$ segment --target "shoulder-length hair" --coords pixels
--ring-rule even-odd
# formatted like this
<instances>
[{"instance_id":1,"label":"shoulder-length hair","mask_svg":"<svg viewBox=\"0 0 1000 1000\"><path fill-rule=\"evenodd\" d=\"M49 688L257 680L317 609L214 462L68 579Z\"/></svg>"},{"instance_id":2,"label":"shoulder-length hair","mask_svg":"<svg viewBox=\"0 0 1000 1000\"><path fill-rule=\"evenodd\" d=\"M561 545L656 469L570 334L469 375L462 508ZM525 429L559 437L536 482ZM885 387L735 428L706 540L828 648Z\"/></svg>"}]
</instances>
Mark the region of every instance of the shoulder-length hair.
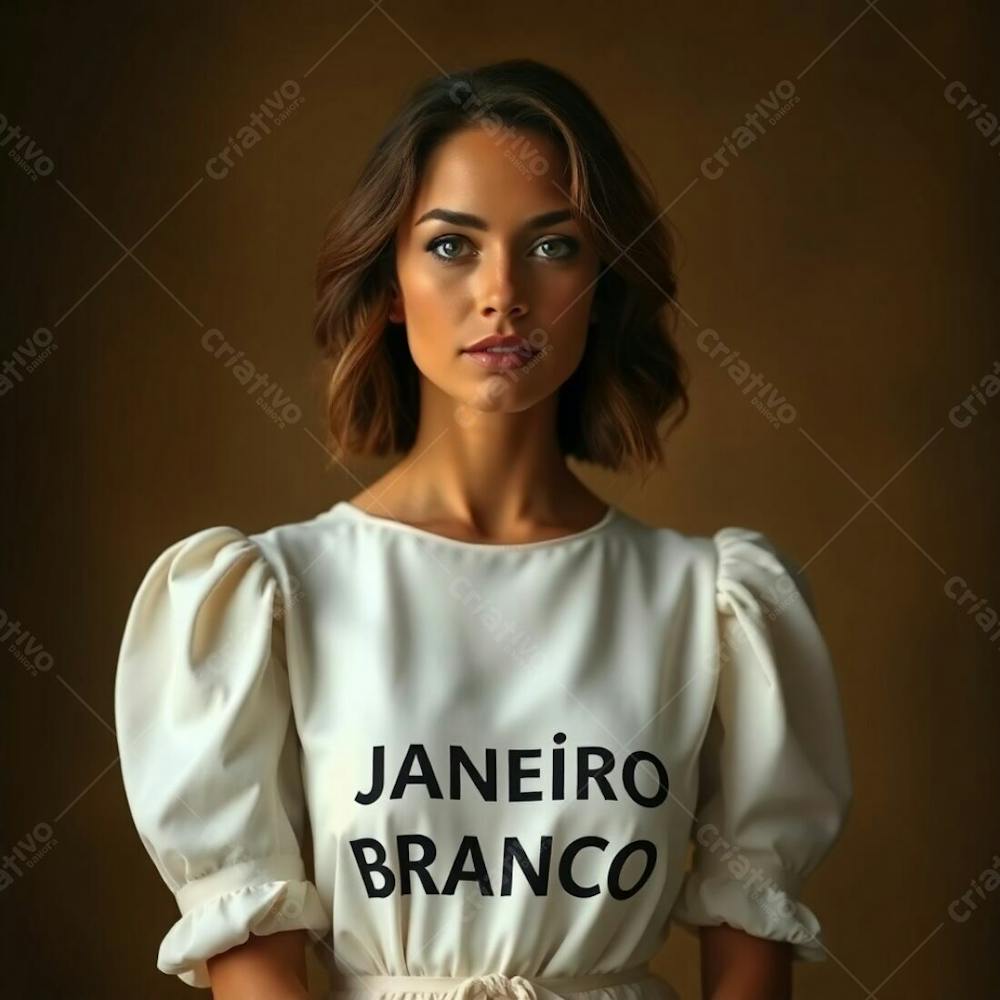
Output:
<instances>
[{"instance_id":1,"label":"shoulder-length hair","mask_svg":"<svg viewBox=\"0 0 1000 1000\"><path fill-rule=\"evenodd\" d=\"M582 88L556 69L530 59L509 60L431 80L418 87L379 138L351 192L328 223L317 266L313 330L324 360L329 450L336 455L379 455L411 450L419 416L419 374L408 348L404 326L387 320L395 270L395 232L414 198L427 156L449 134L479 126L511 146L512 155L525 157L526 167L541 173L547 168L524 131L533 129L551 138L568 160L570 209L597 251L602 266L594 293L595 325L590 326L582 361L559 389L557 435L562 454L617 470L650 467L664 459L658 424L667 413L675 414L662 439L688 414L687 369L673 342L677 318L674 246L650 184L632 164L625 144Z\"/></svg>"}]
</instances>

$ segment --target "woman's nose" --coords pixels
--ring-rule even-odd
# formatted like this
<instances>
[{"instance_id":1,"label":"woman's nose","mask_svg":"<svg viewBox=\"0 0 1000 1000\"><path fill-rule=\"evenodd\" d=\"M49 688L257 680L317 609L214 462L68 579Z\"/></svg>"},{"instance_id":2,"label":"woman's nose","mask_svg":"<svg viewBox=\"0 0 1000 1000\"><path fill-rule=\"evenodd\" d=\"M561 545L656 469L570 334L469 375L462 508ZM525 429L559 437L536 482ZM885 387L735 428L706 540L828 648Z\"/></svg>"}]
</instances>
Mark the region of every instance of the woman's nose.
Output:
<instances>
[{"instance_id":1,"label":"woman's nose","mask_svg":"<svg viewBox=\"0 0 1000 1000\"><path fill-rule=\"evenodd\" d=\"M508 259L501 259L483 268L482 279L480 312L485 318L495 321L501 318L515 319L526 315L528 311L527 297L524 293L524 284L513 272L513 265Z\"/></svg>"},{"instance_id":2,"label":"woman's nose","mask_svg":"<svg viewBox=\"0 0 1000 1000\"><path fill-rule=\"evenodd\" d=\"M528 313L527 305L516 301L507 306L505 298L498 297L495 301L488 302L482 309L482 315L488 319L497 320L504 318L513 320L522 317Z\"/></svg>"}]
</instances>

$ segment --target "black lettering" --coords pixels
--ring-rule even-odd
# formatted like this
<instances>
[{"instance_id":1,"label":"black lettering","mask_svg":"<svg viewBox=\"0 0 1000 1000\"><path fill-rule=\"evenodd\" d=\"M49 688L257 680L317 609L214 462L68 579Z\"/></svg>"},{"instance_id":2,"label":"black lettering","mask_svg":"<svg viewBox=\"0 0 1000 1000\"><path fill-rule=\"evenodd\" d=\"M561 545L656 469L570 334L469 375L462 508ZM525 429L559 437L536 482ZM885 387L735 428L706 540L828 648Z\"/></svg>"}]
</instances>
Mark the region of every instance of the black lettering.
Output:
<instances>
[{"instance_id":1,"label":"black lettering","mask_svg":"<svg viewBox=\"0 0 1000 1000\"><path fill-rule=\"evenodd\" d=\"M537 870L533 868L518 838L505 836L504 846L501 896L511 895L513 861L517 859L518 864L535 896L547 896L552 848L552 836L542 836L540 840L539 863Z\"/></svg>"},{"instance_id":2,"label":"black lettering","mask_svg":"<svg viewBox=\"0 0 1000 1000\"><path fill-rule=\"evenodd\" d=\"M485 777L477 771L468 754L462 747L452 745L450 749L450 798L461 799L460 780L460 769L464 769L476 786L483 801L497 801L497 766L496 749L485 749L487 773Z\"/></svg>"},{"instance_id":3,"label":"black lettering","mask_svg":"<svg viewBox=\"0 0 1000 1000\"><path fill-rule=\"evenodd\" d=\"M349 842L369 897L370 898L383 898L388 896L393 892L395 885L395 878L392 872L384 863L386 859L386 852L383 846L379 841L372 838L360 838ZM384 884L381 888L377 888L370 877L373 871L381 873L384 879ZM369 848L375 852L375 858L371 863L365 860L364 851Z\"/></svg>"},{"instance_id":4,"label":"black lettering","mask_svg":"<svg viewBox=\"0 0 1000 1000\"><path fill-rule=\"evenodd\" d=\"M581 886L574 879L572 873L572 865L578 853L586 847L598 847L602 850L606 849L609 843L606 839L596 836L587 836L578 838L570 843L565 850L560 860L559 869L559 877L564 889L573 896L580 898L589 897L598 894L600 888L596 885L588 886Z\"/></svg>"},{"instance_id":5,"label":"black lettering","mask_svg":"<svg viewBox=\"0 0 1000 1000\"><path fill-rule=\"evenodd\" d=\"M578 797L585 800L589 799L589 788L590 780L594 779L602 790L605 799L612 800L618 800L606 776L614 768L614 755L608 748L589 746L578 747L577 754L577 773L581 783L577 790ZM588 759L592 754L602 758L603 763L594 768L590 766Z\"/></svg>"},{"instance_id":6,"label":"black lettering","mask_svg":"<svg viewBox=\"0 0 1000 1000\"><path fill-rule=\"evenodd\" d=\"M411 744L400 767L399 773L390 796L393 800L401 798L406 787L411 784L417 785L421 784L427 787L430 798L435 799L443 798L442 793L426 750L421 744ZM414 763L419 763L419 769L416 774L412 773Z\"/></svg>"},{"instance_id":7,"label":"black lettering","mask_svg":"<svg viewBox=\"0 0 1000 1000\"><path fill-rule=\"evenodd\" d=\"M400 892L404 895L411 895L411 872L416 874L426 895L437 895L438 891L430 874L427 869L434 861L437 853L435 844L429 837L414 834L397 836L397 851L400 861ZM411 858L410 846L419 846L423 851L418 859Z\"/></svg>"},{"instance_id":8,"label":"black lettering","mask_svg":"<svg viewBox=\"0 0 1000 1000\"><path fill-rule=\"evenodd\" d=\"M459 881L472 881L479 884L481 895L493 896L493 892L486 866L478 840L475 836L467 835L463 838L442 892L446 895L454 895ZM464 865L467 857L473 861L473 871L466 871Z\"/></svg>"},{"instance_id":9,"label":"black lettering","mask_svg":"<svg viewBox=\"0 0 1000 1000\"><path fill-rule=\"evenodd\" d=\"M513 802L522 801L540 801L542 797L542 790L534 790L522 791L521 783L524 778L537 778L541 773L540 769L526 769L522 766L524 758L541 757L542 750L538 749L511 749L508 756L509 766L509 801Z\"/></svg>"},{"instance_id":10,"label":"black lettering","mask_svg":"<svg viewBox=\"0 0 1000 1000\"><path fill-rule=\"evenodd\" d=\"M645 751L636 751L628 755L623 765L623 783L630 797L637 803L650 807L654 807L663 803L668 796L669 788L669 780L665 765L654 755ZM652 798L646 798L638 790L635 779L635 770L639 763L644 760L649 761L655 769L658 783L657 791Z\"/></svg>"},{"instance_id":11,"label":"black lettering","mask_svg":"<svg viewBox=\"0 0 1000 1000\"><path fill-rule=\"evenodd\" d=\"M651 875L656 862L657 850L653 842L646 840L639 840L626 845L613 859L609 869L608 878L608 886L610 894L616 899L627 899L639 891ZM629 857L634 851L641 851L646 855L647 861L646 865L635 885L627 890L623 890L620 885L621 872Z\"/></svg>"},{"instance_id":12,"label":"black lettering","mask_svg":"<svg viewBox=\"0 0 1000 1000\"><path fill-rule=\"evenodd\" d=\"M382 793L384 781L384 746L373 746L372 769L373 775L372 790L367 793L358 792L354 800L361 804L372 804Z\"/></svg>"}]
</instances>

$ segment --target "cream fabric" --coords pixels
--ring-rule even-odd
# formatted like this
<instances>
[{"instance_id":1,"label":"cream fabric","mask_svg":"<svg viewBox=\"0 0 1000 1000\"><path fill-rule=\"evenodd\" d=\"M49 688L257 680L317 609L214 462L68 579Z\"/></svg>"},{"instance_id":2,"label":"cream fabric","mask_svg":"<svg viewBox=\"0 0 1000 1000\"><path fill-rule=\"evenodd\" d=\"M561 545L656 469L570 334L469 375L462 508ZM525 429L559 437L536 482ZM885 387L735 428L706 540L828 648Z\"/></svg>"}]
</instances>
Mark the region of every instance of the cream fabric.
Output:
<instances>
[{"instance_id":1,"label":"cream fabric","mask_svg":"<svg viewBox=\"0 0 1000 1000\"><path fill-rule=\"evenodd\" d=\"M316 517L247 536L232 526L207 527L175 542L156 558L138 588L125 628L116 675L115 707L124 787L140 839L178 903L179 918L161 941L157 965L193 987L209 986L205 960L255 935L306 927L334 976L562 977L615 972L647 962L662 945L672 920L689 927L725 922L761 937L792 942L797 959L823 958L817 916L801 899L802 883L836 841L850 807L851 781L835 677L805 586L764 534L732 526L704 538L646 525L613 506L598 524L570 536L502 546L449 539L339 503ZM589 1000L667 1000L674 992L660 978L589 990ZM685 873L688 842L694 840L693 868Z\"/></svg>"}]
</instances>

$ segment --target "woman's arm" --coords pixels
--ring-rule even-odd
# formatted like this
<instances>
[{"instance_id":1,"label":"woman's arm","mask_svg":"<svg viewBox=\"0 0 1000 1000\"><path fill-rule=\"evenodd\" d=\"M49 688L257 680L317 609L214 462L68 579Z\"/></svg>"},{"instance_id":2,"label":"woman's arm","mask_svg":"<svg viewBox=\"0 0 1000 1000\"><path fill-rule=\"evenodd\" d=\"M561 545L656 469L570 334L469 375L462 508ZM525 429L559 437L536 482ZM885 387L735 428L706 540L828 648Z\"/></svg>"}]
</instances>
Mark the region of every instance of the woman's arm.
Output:
<instances>
[{"instance_id":1,"label":"woman's arm","mask_svg":"<svg viewBox=\"0 0 1000 1000\"><path fill-rule=\"evenodd\" d=\"M724 924L700 927L702 992L704 1000L790 1000L792 993L792 963L791 946L786 942L775 942L756 937Z\"/></svg>"},{"instance_id":2,"label":"woman's arm","mask_svg":"<svg viewBox=\"0 0 1000 1000\"><path fill-rule=\"evenodd\" d=\"M247 942L208 959L207 963L214 1000L308 1000L307 979L305 959L306 932L302 929L258 936L251 934Z\"/></svg>"}]
</instances>

